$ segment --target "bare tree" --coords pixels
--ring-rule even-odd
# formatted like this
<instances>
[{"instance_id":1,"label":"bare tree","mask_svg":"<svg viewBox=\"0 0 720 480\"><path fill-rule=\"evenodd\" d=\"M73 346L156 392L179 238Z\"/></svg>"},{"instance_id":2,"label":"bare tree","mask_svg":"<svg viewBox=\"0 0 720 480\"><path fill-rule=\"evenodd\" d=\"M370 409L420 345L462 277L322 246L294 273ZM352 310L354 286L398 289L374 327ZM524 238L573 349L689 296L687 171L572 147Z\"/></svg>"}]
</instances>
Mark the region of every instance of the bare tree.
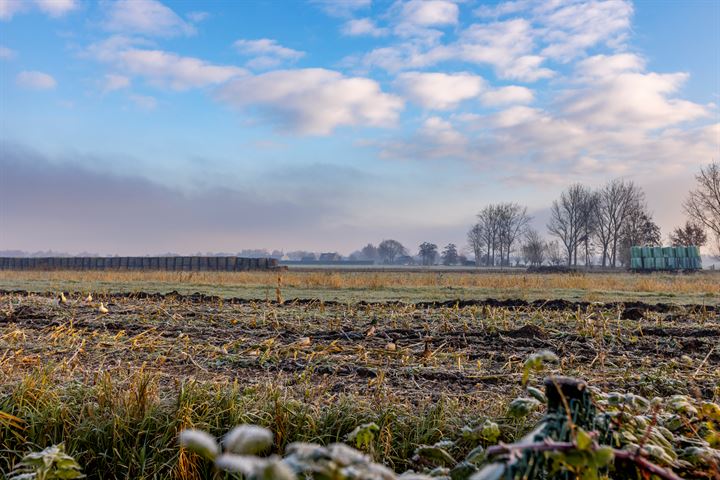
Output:
<instances>
[{"instance_id":1,"label":"bare tree","mask_svg":"<svg viewBox=\"0 0 720 480\"><path fill-rule=\"evenodd\" d=\"M547 226L551 235L558 237L565 247L567 265L577 265L577 251L579 246L584 240L584 234L587 229L589 212L588 208L592 195L588 188L580 184L574 184L561 194L560 199L553 202L551 209L551 218Z\"/></svg>"},{"instance_id":2,"label":"bare tree","mask_svg":"<svg viewBox=\"0 0 720 480\"><path fill-rule=\"evenodd\" d=\"M378 254L383 263L390 264L394 263L398 256L407 255L407 251L405 247L399 242L395 240L390 239L388 240L383 240L378 246Z\"/></svg>"},{"instance_id":3,"label":"bare tree","mask_svg":"<svg viewBox=\"0 0 720 480\"><path fill-rule=\"evenodd\" d=\"M654 246L659 246L662 244L660 227L655 223L647 206L643 201L633 206L633 210L624 224L621 233L620 248L618 254L618 259L624 266L629 266L631 255L630 251L632 246L639 246L643 245Z\"/></svg>"},{"instance_id":4,"label":"bare tree","mask_svg":"<svg viewBox=\"0 0 720 480\"><path fill-rule=\"evenodd\" d=\"M419 256L421 257L423 265L432 265L435 263L438 253L437 249L438 249L437 245L427 242L423 242L419 247Z\"/></svg>"},{"instance_id":5,"label":"bare tree","mask_svg":"<svg viewBox=\"0 0 720 480\"><path fill-rule=\"evenodd\" d=\"M475 265L479 267L482 263L483 252L484 246L484 237L483 228L478 222L472 226L467 235L468 243L474 254L475 258Z\"/></svg>"},{"instance_id":6,"label":"bare tree","mask_svg":"<svg viewBox=\"0 0 720 480\"><path fill-rule=\"evenodd\" d=\"M632 213L637 211L637 206L643 201L644 197L643 191L632 182L616 179L609 182L597 192L595 219L596 223L594 231L596 239L601 250L601 263L603 267L609 265L616 266L618 249L622 236L622 229Z\"/></svg>"},{"instance_id":7,"label":"bare tree","mask_svg":"<svg viewBox=\"0 0 720 480\"><path fill-rule=\"evenodd\" d=\"M594 239L598 224L596 213L597 211L598 197L598 193L588 191L581 206L579 230L579 242L583 252L585 266L588 267L591 265L595 246Z\"/></svg>"},{"instance_id":8,"label":"bare tree","mask_svg":"<svg viewBox=\"0 0 720 480\"><path fill-rule=\"evenodd\" d=\"M684 205L685 210L692 220L704 226L714 234L715 238L715 243L716 255L720 256L720 163L714 162L704 168L701 168L700 172L696 177L697 184L695 189L691 191Z\"/></svg>"},{"instance_id":9,"label":"bare tree","mask_svg":"<svg viewBox=\"0 0 720 480\"><path fill-rule=\"evenodd\" d=\"M480 264L484 255L486 265L510 265L510 255L526 228L531 218L527 213L527 209L515 203L507 203L492 204L483 208L477 215L478 223L473 226L468 234L468 240L476 255L476 264Z\"/></svg>"},{"instance_id":10,"label":"bare tree","mask_svg":"<svg viewBox=\"0 0 720 480\"><path fill-rule=\"evenodd\" d=\"M527 208L514 203L501 203L496 206L498 218L498 237L500 250L501 264L506 265L510 265L510 255L519 238L525 233L528 224L531 218L527 213Z\"/></svg>"},{"instance_id":11,"label":"bare tree","mask_svg":"<svg viewBox=\"0 0 720 480\"><path fill-rule=\"evenodd\" d=\"M685 225L681 227L678 227L670 233L669 238L670 243L674 245L685 246L704 246L707 242L707 236L702 226L692 221L687 221Z\"/></svg>"},{"instance_id":12,"label":"bare tree","mask_svg":"<svg viewBox=\"0 0 720 480\"><path fill-rule=\"evenodd\" d=\"M495 255L498 248L499 232L499 212L496 205L488 205L481 210L477 215L478 223L480 227L479 231L482 236L482 243L486 249L485 264L489 266L495 266Z\"/></svg>"},{"instance_id":13,"label":"bare tree","mask_svg":"<svg viewBox=\"0 0 720 480\"><path fill-rule=\"evenodd\" d=\"M560 248L559 242L557 240L553 240L546 243L545 249L548 261L551 265L557 266L563 264L563 257Z\"/></svg>"},{"instance_id":14,"label":"bare tree","mask_svg":"<svg viewBox=\"0 0 720 480\"><path fill-rule=\"evenodd\" d=\"M525 232L525 241L522 247L522 252L525 262L533 266L538 266L542 265L545 259L546 249L546 244L545 242L537 230L530 228Z\"/></svg>"}]
</instances>

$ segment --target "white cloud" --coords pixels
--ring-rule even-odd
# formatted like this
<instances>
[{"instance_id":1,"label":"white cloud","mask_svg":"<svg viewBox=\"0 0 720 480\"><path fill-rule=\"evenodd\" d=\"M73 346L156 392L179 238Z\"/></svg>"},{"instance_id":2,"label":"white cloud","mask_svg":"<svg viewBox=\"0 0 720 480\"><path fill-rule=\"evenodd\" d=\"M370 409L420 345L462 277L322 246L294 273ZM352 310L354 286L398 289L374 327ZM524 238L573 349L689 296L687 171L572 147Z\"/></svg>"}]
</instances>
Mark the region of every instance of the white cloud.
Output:
<instances>
[{"instance_id":1,"label":"white cloud","mask_svg":"<svg viewBox=\"0 0 720 480\"><path fill-rule=\"evenodd\" d=\"M19 0L0 0L0 19L4 20L8 20L12 18L15 14L20 12L27 8L29 4Z\"/></svg>"},{"instance_id":2,"label":"white cloud","mask_svg":"<svg viewBox=\"0 0 720 480\"><path fill-rule=\"evenodd\" d=\"M640 57L634 54L624 53L625 54L607 55L598 55L586 58L577 64L576 71L580 77L600 78L612 76L625 72L635 72L642 71L645 66L645 61Z\"/></svg>"},{"instance_id":3,"label":"white cloud","mask_svg":"<svg viewBox=\"0 0 720 480\"><path fill-rule=\"evenodd\" d=\"M109 5L104 25L107 30L124 34L137 34L166 37L181 35L193 35L196 31L194 26L186 22L172 10L157 0L117 0Z\"/></svg>"},{"instance_id":4,"label":"white cloud","mask_svg":"<svg viewBox=\"0 0 720 480\"><path fill-rule=\"evenodd\" d=\"M26 88L38 90L43 90L54 89L57 84L56 80L49 74L37 71L21 71L16 77L16 83L20 86Z\"/></svg>"},{"instance_id":5,"label":"white cloud","mask_svg":"<svg viewBox=\"0 0 720 480\"><path fill-rule=\"evenodd\" d=\"M122 75L112 74L105 74L104 80L103 91L107 93L113 91L123 89L129 87L131 82L130 78Z\"/></svg>"},{"instance_id":6,"label":"white cloud","mask_svg":"<svg viewBox=\"0 0 720 480\"><path fill-rule=\"evenodd\" d=\"M262 39L252 40L242 39L235 41L233 45L241 55L254 57L246 65L251 68L270 68L275 67L285 62L292 62L296 61L304 56L304 52L285 47L279 44L276 40L264 38Z\"/></svg>"},{"instance_id":7,"label":"white cloud","mask_svg":"<svg viewBox=\"0 0 720 480\"><path fill-rule=\"evenodd\" d=\"M320 7L328 15L336 17L348 17L353 15L358 10L369 8L373 0L311 0L312 3Z\"/></svg>"},{"instance_id":8,"label":"white cloud","mask_svg":"<svg viewBox=\"0 0 720 480\"><path fill-rule=\"evenodd\" d=\"M431 116L424 121L419 129L408 139L392 140L379 143L381 157L391 159L436 159L465 158L469 143L468 139L452 125L450 121L437 116Z\"/></svg>"},{"instance_id":9,"label":"white cloud","mask_svg":"<svg viewBox=\"0 0 720 480\"><path fill-rule=\"evenodd\" d=\"M525 87L512 85L487 91L483 93L481 97L482 103L489 106L493 106L513 104L523 104L532 102L534 98L533 91Z\"/></svg>"},{"instance_id":10,"label":"white cloud","mask_svg":"<svg viewBox=\"0 0 720 480\"><path fill-rule=\"evenodd\" d=\"M534 46L534 32L530 23L524 19L512 19L498 22L474 24L459 33L459 37L456 41L446 44L435 44L435 40L428 45L411 41L388 47L384 47L373 50L361 58L358 62L367 67L378 67L393 71L409 69L423 68L447 61L460 61L472 64L492 66L499 77L509 79L524 81L533 81L552 77L555 73L551 70L542 66L544 57L532 54Z\"/></svg>"},{"instance_id":11,"label":"white cloud","mask_svg":"<svg viewBox=\"0 0 720 480\"><path fill-rule=\"evenodd\" d=\"M366 78L346 77L339 72L316 68L314 69L280 70L254 76L240 77L221 87L217 94L218 99L239 108L255 108L285 129L307 134L326 135L339 126L388 126L395 122L403 105L402 99L382 92L377 82Z\"/></svg>"},{"instance_id":12,"label":"white cloud","mask_svg":"<svg viewBox=\"0 0 720 480\"><path fill-rule=\"evenodd\" d=\"M182 56L162 50L139 48L141 46L151 44L148 40L120 35L114 35L100 42L88 46L84 52L86 56L111 65L116 74L128 77L142 77L155 86L163 87L169 87L176 90L186 90L190 88L198 88L220 84L236 76L246 74L247 70L231 65L218 65L210 63L198 58Z\"/></svg>"},{"instance_id":13,"label":"white cloud","mask_svg":"<svg viewBox=\"0 0 720 480\"><path fill-rule=\"evenodd\" d=\"M452 25L458 22L459 7L453 2L448 0L409 0L401 6L401 14L402 22L406 22L414 25L427 26L431 26Z\"/></svg>"},{"instance_id":14,"label":"white cloud","mask_svg":"<svg viewBox=\"0 0 720 480\"><path fill-rule=\"evenodd\" d=\"M541 120L544 114L541 110L525 106L513 106L494 115L494 124L499 127L511 127L527 123L532 121Z\"/></svg>"},{"instance_id":15,"label":"white cloud","mask_svg":"<svg viewBox=\"0 0 720 480\"><path fill-rule=\"evenodd\" d=\"M15 51L5 46L1 45L0 46L0 59L5 60L10 60L16 57L17 55Z\"/></svg>"},{"instance_id":16,"label":"white cloud","mask_svg":"<svg viewBox=\"0 0 720 480\"><path fill-rule=\"evenodd\" d=\"M349 36L367 36L378 37L387 35L388 29L379 27L369 18L361 18L357 19L351 19L344 24L342 28L342 34Z\"/></svg>"},{"instance_id":17,"label":"white cloud","mask_svg":"<svg viewBox=\"0 0 720 480\"><path fill-rule=\"evenodd\" d=\"M453 127L450 122L439 117L434 116L426 119L420 131L426 140L436 145L454 149L463 148L466 142L465 137Z\"/></svg>"},{"instance_id":18,"label":"white cloud","mask_svg":"<svg viewBox=\"0 0 720 480\"><path fill-rule=\"evenodd\" d=\"M597 44L604 43L615 46L623 42L629 29L633 10L632 4L628 1L622 0L604 0L563 4L558 8L539 15L538 21L542 26L544 40L550 44L542 50L541 54L563 62L571 60Z\"/></svg>"},{"instance_id":19,"label":"white cloud","mask_svg":"<svg viewBox=\"0 0 720 480\"><path fill-rule=\"evenodd\" d=\"M36 3L39 9L45 13L53 17L58 17L62 16L78 7L78 2L75 0L35 0Z\"/></svg>"},{"instance_id":20,"label":"white cloud","mask_svg":"<svg viewBox=\"0 0 720 480\"><path fill-rule=\"evenodd\" d=\"M460 40L456 44L451 46L453 52L452 56L471 63L486 64L492 65L500 77L525 81L534 81L553 76L554 72L541 66L544 60L542 56L532 55L534 44L534 32L530 22L524 19L519 18L485 24L474 24L462 32Z\"/></svg>"},{"instance_id":21,"label":"white cloud","mask_svg":"<svg viewBox=\"0 0 720 480\"><path fill-rule=\"evenodd\" d=\"M15 14L25 12L34 8L38 9L44 13L52 17L60 17L73 10L79 6L77 0L0 0L0 20L10 20Z\"/></svg>"},{"instance_id":22,"label":"white cloud","mask_svg":"<svg viewBox=\"0 0 720 480\"><path fill-rule=\"evenodd\" d=\"M478 17L498 17L509 14L521 12L523 10L527 9L529 2L526 0L515 0L513 1L508 1L499 3L495 5L483 5L477 8L474 12Z\"/></svg>"},{"instance_id":23,"label":"white cloud","mask_svg":"<svg viewBox=\"0 0 720 480\"><path fill-rule=\"evenodd\" d=\"M499 78L530 82L553 77L557 73L546 66L549 60L561 63L567 63L585 55L589 50L604 46L615 52L621 51L629 34L633 10L631 3L625 0L575 0L571 1L519 0L481 7L475 12L484 19L459 30L456 40L442 42L443 32L427 26L457 24L457 15L449 13L457 9L457 5L451 2L441 2L447 10L446 14L433 13L426 15L422 12L432 12L439 4L429 1L411 0L405 3L396 3L393 9L399 22L392 31L402 41L375 49L361 56L346 59L349 64L360 65L366 68L379 67L392 72L429 67L442 62L456 61L479 65L490 65Z\"/></svg>"},{"instance_id":24,"label":"white cloud","mask_svg":"<svg viewBox=\"0 0 720 480\"><path fill-rule=\"evenodd\" d=\"M670 96L677 93L688 77L687 73L657 74L659 73L620 73L610 78L602 78L568 94L563 103L563 116L577 119L586 125L614 129L653 129L668 126L701 118L709 114L707 107L688 101Z\"/></svg>"},{"instance_id":25,"label":"white cloud","mask_svg":"<svg viewBox=\"0 0 720 480\"><path fill-rule=\"evenodd\" d=\"M399 88L408 99L426 108L440 110L454 108L464 100L478 96L484 85L483 77L467 73L459 73L449 74L437 72L433 73L409 72L400 75L396 82Z\"/></svg>"},{"instance_id":26,"label":"white cloud","mask_svg":"<svg viewBox=\"0 0 720 480\"><path fill-rule=\"evenodd\" d=\"M186 16L191 22L195 23L199 23L205 20L211 16L208 12L200 11L194 11L186 14Z\"/></svg>"},{"instance_id":27,"label":"white cloud","mask_svg":"<svg viewBox=\"0 0 720 480\"><path fill-rule=\"evenodd\" d=\"M149 110L147 111L154 110L157 106L157 101L154 97L150 96L140 95L136 94L132 94L127 97L138 107L144 110Z\"/></svg>"},{"instance_id":28,"label":"white cloud","mask_svg":"<svg viewBox=\"0 0 720 480\"><path fill-rule=\"evenodd\" d=\"M127 73L144 77L154 84L162 86L169 86L176 90L184 90L223 83L234 77L245 74L245 70L234 66L214 65L197 58L180 56L176 54L160 50L130 49L119 53L117 57L119 63Z\"/></svg>"}]
</instances>

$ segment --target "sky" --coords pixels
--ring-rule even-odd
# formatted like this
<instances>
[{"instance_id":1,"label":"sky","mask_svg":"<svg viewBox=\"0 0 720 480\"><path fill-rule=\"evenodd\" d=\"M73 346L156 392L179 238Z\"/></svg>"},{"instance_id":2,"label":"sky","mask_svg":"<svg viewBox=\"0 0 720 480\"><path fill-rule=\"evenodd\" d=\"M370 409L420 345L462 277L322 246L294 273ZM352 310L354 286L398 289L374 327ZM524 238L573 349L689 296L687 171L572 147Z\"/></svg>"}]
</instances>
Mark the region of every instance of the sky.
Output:
<instances>
[{"instance_id":1,"label":"sky","mask_svg":"<svg viewBox=\"0 0 720 480\"><path fill-rule=\"evenodd\" d=\"M159 253L234 252L247 248L348 252L391 237L414 249L424 241L462 245L477 212L490 202L513 201L528 207L535 227L544 232L550 204L570 183L581 182L594 187L619 176L640 184L664 236L684 221L682 203L700 167L720 158L720 2L713 0L642 1L520 0L493 2L474 0L310 0L306 1L0 0L0 248L135 255Z\"/></svg>"}]
</instances>

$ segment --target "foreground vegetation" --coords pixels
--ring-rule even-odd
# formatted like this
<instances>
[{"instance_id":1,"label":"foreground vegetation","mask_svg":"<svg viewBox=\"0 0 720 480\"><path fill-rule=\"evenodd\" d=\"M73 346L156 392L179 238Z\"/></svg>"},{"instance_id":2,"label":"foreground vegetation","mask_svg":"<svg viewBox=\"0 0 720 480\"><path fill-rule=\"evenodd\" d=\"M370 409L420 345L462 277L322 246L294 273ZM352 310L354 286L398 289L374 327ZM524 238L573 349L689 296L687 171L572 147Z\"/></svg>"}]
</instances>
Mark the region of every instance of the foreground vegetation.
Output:
<instances>
[{"instance_id":1,"label":"foreground vegetation","mask_svg":"<svg viewBox=\"0 0 720 480\"><path fill-rule=\"evenodd\" d=\"M720 402L720 349L720 320L713 306L666 306L569 303L505 304L477 302L439 304L367 303L316 301L246 301L198 296L104 295L95 291L93 301L85 301L85 295L69 295L66 305L58 302L55 295L0 294L0 413L0 472L9 472L25 452L64 442L66 451L75 457L91 478L209 478L212 466L177 446L177 434L185 428L199 428L221 437L233 424L250 423L269 427L274 433L273 450L280 453L294 440L326 444L344 440L357 426L374 422L380 429L364 450L396 472L419 467L413 456L418 446L461 438L464 425L480 425L487 420L499 425L499 441L514 441L531 429L543 412L534 408L520 419L508 415L508 404L524 392L521 382L525 358L541 349L553 351L561 360L548 371L582 378L605 391L630 391L648 398L686 395L694 402ZM474 445L462 442L453 447L454 459L467 455ZM711 463L704 462L699 469L711 476ZM108 306L108 314L98 313L99 300ZM288 276L288 281L307 282L310 278ZM238 278L218 276L220 282Z\"/></svg>"}]
</instances>

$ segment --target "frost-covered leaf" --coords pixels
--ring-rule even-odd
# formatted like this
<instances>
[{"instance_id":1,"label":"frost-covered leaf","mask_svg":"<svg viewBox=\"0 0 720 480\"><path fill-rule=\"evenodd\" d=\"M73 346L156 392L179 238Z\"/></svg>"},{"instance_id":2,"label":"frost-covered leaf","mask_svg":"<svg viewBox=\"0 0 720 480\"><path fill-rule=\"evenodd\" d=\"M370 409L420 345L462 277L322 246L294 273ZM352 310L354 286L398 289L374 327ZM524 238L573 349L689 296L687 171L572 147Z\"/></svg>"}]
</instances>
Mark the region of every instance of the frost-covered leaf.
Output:
<instances>
[{"instance_id":1,"label":"frost-covered leaf","mask_svg":"<svg viewBox=\"0 0 720 480\"><path fill-rule=\"evenodd\" d=\"M201 430L195 429L186 429L181 432L179 437L180 445L183 447L208 459L213 459L220 453L220 448L215 438L211 435Z\"/></svg>"},{"instance_id":2,"label":"frost-covered leaf","mask_svg":"<svg viewBox=\"0 0 720 480\"><path fill-rule=\"evenodd\" d=\"M273 435L271 431L265 428L254 425L246 425L235 426L224 438L223 443L227 452L238 454L254 454L262 452L268 449L273 444Z\"/></svg>"},{"instance_id":3,"label":"frost-covered leaf","mask_svg":"<svg viewBox=\"0 0 720 480\"><path fill-rule=\"evenodd\" d=\"M515 418L522 418L528 415L537 409L541 404L538 400L531 398L520 397L515 399L511 401L508 407L508 416Z\"/></svg>"},{"instance_id":4,"label":"frost-covered leaf","mask_svg":"<svg viewBox=\"0 0 720 480\"><path fill-rule=\"evenodd\" d=\"M264 467L267 461L263 459L250 455L239 455L230 453L226 453L217 457L215 461L215 466L220 470L231 473L240 473L246 476L250 476L254 475Z\"/></svg>"},{"instance_id":5,"label":"frost-covered leaf","mask_svg":"<svg viewBox=\"0 0 720 480\"><path fill-rule=\"evenodd\" d=\"M559 361L559 359L556 354L548 350L542 350L542 351L532 354L525 361L523 369L522 381L522 385L526 385L530 374L533 371L540 371L545 363L555 363Z\"/></svg>"},{"instance_id":6,"label":"frost-covered leaf","mask_svg":"<svg viewBox=\"0 0 720 480\"><path fill-rule=\"evenodd\" d=\"M547 399L544 393L540 390L534 387L533 387L528 386L527 389L528 394L542 403L547 403Z\"/></svg>"},{"instance_id":7,"label":"frost-covered leaf","mask_svg":"<svg viewBox=\"0 0 720 480\"><path fill-rule=\"evenodd\" d=\"M443 448L434 446L422 445L415 450L415 455L416 455L429 461L433 464L450 465L454 465L456 462L454 458Z\"/></svg>"}]
</instances>

